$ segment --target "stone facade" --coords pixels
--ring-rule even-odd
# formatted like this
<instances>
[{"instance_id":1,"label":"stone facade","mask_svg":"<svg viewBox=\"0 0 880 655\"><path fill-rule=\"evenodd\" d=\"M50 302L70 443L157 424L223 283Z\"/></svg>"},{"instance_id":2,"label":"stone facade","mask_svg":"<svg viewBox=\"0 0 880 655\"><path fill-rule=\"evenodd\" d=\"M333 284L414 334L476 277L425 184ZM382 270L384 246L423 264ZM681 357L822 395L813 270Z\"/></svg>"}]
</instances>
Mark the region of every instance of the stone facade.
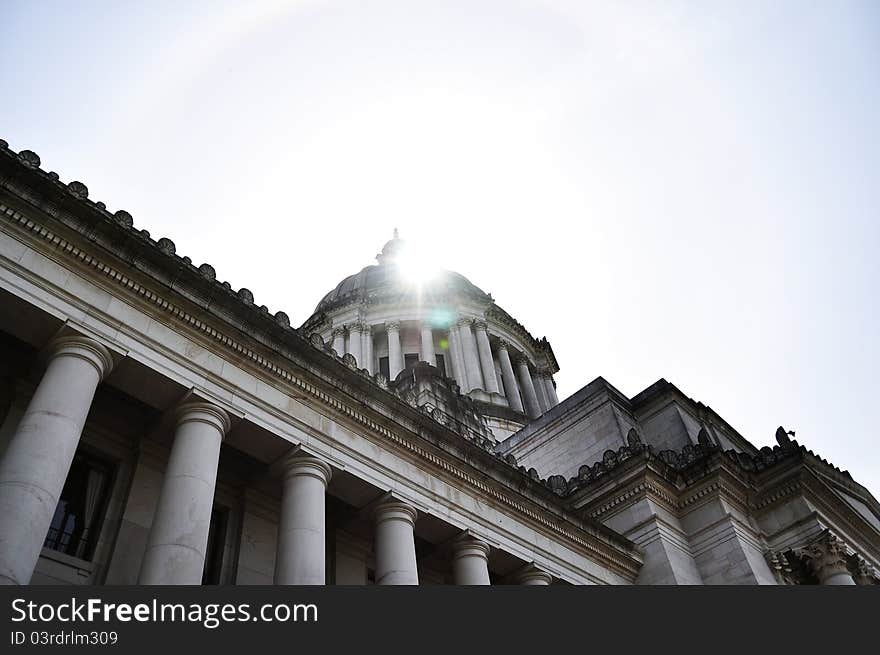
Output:
<instances>
[{"instance_id":1,"label":"stone facade","mask_svg":"<svg viewBox=\"0 0 880 655\"><path fill-rule=\"evenodd\" d=\"M233 290L210 264L194 265L167 237L156 240L123 209L112 213L79 182L63 183L31 151L12 152L0 141L0 581L9 584L734 584L875 584L880 560L880 507L867 490L779 430L775 448L756 448L712 411L662 380L630 400L600 378L560 403L552 376L559 368L548 341L534 338L486 294L457 273L444 272L414 300L396 276L395 258L404 244L395 235L372 266L346 279L324 298L302 328L293 328L285 312L270 313L248 289Z\"/></svg>"}]
</instances>

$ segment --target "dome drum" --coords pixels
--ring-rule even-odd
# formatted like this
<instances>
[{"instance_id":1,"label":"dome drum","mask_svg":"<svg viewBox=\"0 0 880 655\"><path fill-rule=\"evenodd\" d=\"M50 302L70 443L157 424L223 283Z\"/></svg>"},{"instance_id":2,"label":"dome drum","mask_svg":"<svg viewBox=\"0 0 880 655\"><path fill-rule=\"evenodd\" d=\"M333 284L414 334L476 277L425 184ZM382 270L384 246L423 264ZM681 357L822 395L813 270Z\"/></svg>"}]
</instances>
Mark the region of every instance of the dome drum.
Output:
<instances>
[{"instance_id":1,"label":"dome drum","mask_svg":"<svg viewBox=\"0 0 880 655\"><path fill-rule=\"evenodd\" d=\"M381 373L393 384L401 372L423 361L435 367L440 375L454 381L462 393L478 403L496 439L505 438L558 403L552 376L559 369L547 340L535 340L517 321L495 304L491 297L458 273L443 270L421 284L415 284L405 276L397 261L405 249L405 243L396 237L387 243L378 257L378 263L344 279L320 301L313 314L301 327L305 333L318 333L339 355L351 354L359 367L367 369L370 374Z\"/></svg>"}]
</instances>

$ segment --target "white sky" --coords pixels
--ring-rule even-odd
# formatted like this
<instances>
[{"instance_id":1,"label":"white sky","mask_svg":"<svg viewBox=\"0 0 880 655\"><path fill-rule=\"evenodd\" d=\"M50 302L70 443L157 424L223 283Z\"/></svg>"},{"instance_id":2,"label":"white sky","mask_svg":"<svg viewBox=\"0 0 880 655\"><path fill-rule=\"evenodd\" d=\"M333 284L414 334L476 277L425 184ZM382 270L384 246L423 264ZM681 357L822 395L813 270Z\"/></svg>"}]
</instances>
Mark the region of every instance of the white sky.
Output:
<instances>
[{"instance_id":1,"label":"white sky","mask_svg":"<svg viewBox=\"0 0 880 655\"><path fill-rule=\"evenodd\" d=\"M286 311L298 326L339 279L371 262L395 226L407 240L431 249L442 266L464 273L537 336L548 336L562 368L556 379L564 398L600 374L630 396L663 376L714 409L758 445L771 444L778 424L797 431L797 439L875 491L880 490L880 453L875 445L879 320L877 295L880 193L880 4L872 2L371 2L5 2L0 3L0 134L14 149L35 149L47 169L88 184L91 198L133 213L136 226L176 241L178 253L215 266L219 279L253 290L257 303Z\"/></svg>"}]
</instances>

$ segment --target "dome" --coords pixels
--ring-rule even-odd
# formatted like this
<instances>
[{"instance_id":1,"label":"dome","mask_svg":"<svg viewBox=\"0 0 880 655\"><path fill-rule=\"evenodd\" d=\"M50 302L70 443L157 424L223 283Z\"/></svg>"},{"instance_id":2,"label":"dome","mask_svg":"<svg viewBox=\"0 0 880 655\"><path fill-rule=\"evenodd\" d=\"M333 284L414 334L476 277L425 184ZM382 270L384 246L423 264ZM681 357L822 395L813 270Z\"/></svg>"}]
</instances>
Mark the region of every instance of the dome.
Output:
<instances>
[{"instance_id":1,"label":"dome","mask_svg":"<svg viewBox=\"0 0 880 655\"><path fill-rule=\"evenodd\" d=\"M321 299L314 311L315 315L325 312L355 300L377 294L396 293L404 294L413 290L397 265L397 260L404 248L406 242L399 238L395 229L394 237L384 245L380 254L376 256L378 264L366 266L360 271L345 278ZM482 300L492 301L491 296L469 281L466 277L453 271L441 270L421 286L421 292L440 295L458 293L474 296Z\"/></svg>"}]
</instances>

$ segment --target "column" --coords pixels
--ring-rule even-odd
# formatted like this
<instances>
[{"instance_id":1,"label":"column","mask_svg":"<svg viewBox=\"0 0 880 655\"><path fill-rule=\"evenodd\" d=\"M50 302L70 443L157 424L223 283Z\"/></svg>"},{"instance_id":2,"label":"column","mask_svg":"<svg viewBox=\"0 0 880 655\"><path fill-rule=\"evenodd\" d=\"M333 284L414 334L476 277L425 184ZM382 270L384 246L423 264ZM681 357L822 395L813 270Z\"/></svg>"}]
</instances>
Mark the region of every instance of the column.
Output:
<instances>
[{"instance_id":1,"label":"column","mask_svg":"<svg viewBox=\"0 0 880 655\"><path fill-rule=\"evenodd\" d=\"M199 585L202 579L221 443L230 426L229 418L224 410L208 402L191 402L179 407L176 414L176 431L138 580L141 585Z\"/></svg>"},{"instance_id":2,"label":"column","mask_svg":"<svg viewBox=\"0 0 880 655\"><path fill-rule=\"evenodd\" d=\"M818 539L799 552L806 561L810 569L816 576L822 585L856 585L847 567L845 545L829 531L825 530Z\"/></svg>"},{"instance_id":3,"label":"column","mask_svg":"<svg viewBox=\"0 0 880 655\"><path fill-rule=\"evenodd\" d=\"M339 356L345 355L345 332L344 328L340 326L333 329L331 333L333 344L332 346Z\"/></svg>"},{"instance_id":4,"label":"column","mask_svg":"<svg viewBox=\"0 0 880 655\"><path fill-rule=\"evenodd\" d=\"M543 381L542 375L540 372L536 372L532 377L533 386L534 386L540 409L542 414L544 413L549 409L548 400L546 396L546 390Z\"/></svg>"},{"instance_id":5,"label":"column","mask_svg":"<svg viewBox=\"0 0 880 655\"><path fill-rule=\"evenodd\" d=\"M348 352L353 355L359 368L363 368L362 337L363 326L360 322L355 322L348 325L349 336L348 341Z\"/></svg>"},{"instance_id":6,"label":"column","mask_svg":"<svg viewBox=\"0 0 880 655\"><path fill-rule=\"evenodd\" d=\"M48 365L37 388L8 445L0 466L0 584L28 585L38 559L70 468L97 386L112 368L113 362L109 351L96 341L87 337L75 335L58 338L48 348Z\"/></svg>"},{"instance_id":7,"label":"column","mask_svg":"<svg viewBox=\"0 0 880 655\"><path fill-rule=\"evenodd\" d=\"M480 365L475 343L474 337L471 331L471 319L460 319L457 324L466 372L467 380L467 390L468 392L474 389L483 389L483 383L480 371Z\"/></svg>"},{"instance_id":8,"label":"column","mask_svg":"<svg viewBox=\"0 0 880 655\"><path fill-rule=\"evenodd\" d=\"M325 500L326 488L331 476L331 468L319 459L301 455L290 457L285 465L274 578L275 585L325 585L325 559L326 547L325 524Z\"/></svg>"},{"instance_id":9,"label":"column","mask_svg":"<svg viewBox=\"0 0 880 655\"><path fill-rule=\"evenodd\" d=\"M527 358L523 355L519 355L516 360L518 379L522 393L526 414L533 419L539 417L541 413L536 393L529 370Z\"/></svg>"},{"instance_id":10,"label":"column","mask_svg":"<svg viewBox=\"0 0 880 655\"><path fill-rule=\"evenodd\" d=\"M489 585L488 558L490 548L488 544L481 540L471 536L464 535L453 542L453 576L455 585Z\"/></svg>"},{"instance_id":11,"label":"column","mask_svg":"<svg viewBox=\"0 0 880 655\"><path fill-rule=\"evenodd\" d=\"M463 361L460 342L458 332L455 326L450 326L448 333L449 350L452 367L453 376L463 393L467 384L466 376L466 372Z\"/></svg>"},{"instance_id":12,"label":"column","mask_svg":"<svg viewBox=\"0 0 880 655\"><path fill-rule=\"evenodd\" d=\"M555 386L553 380L552 373L546 372L543 379L550 408L554 407L560 403L557 395Z\"/></svg>"},{"instance_id":13,"label":"column","mask_svg":"<svg viewBox=\"0 0 880 655\"><path fill-rule=\"evenodd\" d=\"M499 361L501 366L502 375L506 396L510 407L515 410L524 413L524 409L520 395L514 372L509 355L509 345L506 341L500 340L497 352Z\"/></svg>"},{"instance_id":14,"label":"column","mask_svg":"<svg viewBox=\"0 0 880 655\"><path fill-rule=\"evenodd\" d=\"M539 569L533 564L529 564L514 574L514 579L516 583L521 585L540 586L550 585L552 581L551 575Z\"/></svg>"},{"instance_id":15,"label":"column","mask_svg":"<svg viewBox=\"0 0 880 655\"><path fill-rule=\"evenodd\" d=\"M474 324L478 354L486 391L490 393L500 393L500 390L495 373L495 369L489 340L487 332L487 322L478 319Z\"/></svg>"},{"instance_id":16,"label":"column","mask_svg":"<svg viewBox=\"0 0 880 655\"><path fill-rule=\"evenodd\" d=\"M420 360L428 363L436 367L436 361L433 340L433 335L431 327L426 321L421 324L421 339Z\"/></svg>"},{"instance_id":17,"label":"column","mask_svg":"<svg viewBox=\"0 0 880 655\"><path fill-rule=\"evenodd\" d=\"M418 577L413 528L417 517L417 510L408 504L394 499L379 505L374 511L375 525L375 548L376 570L375 575L376 585L418 585Z\"/></svg>"},{"instance_id":18,"label":"column","mask_svg":"<svg viewBox=\"0 0 880 655\"><path fill-rule=\"evenodd\" d=\"M386 326L388 341L389 363L389 377L393 382L404 367L404 359L401 347L400 338L400 326L399 322L388 322Z\"/></svg>"},{"instance_id":19,"label":"column","mask_svg":"<svg viewBox=\"0 0 880 655\"><path fill-rule=\"evenodd\" d=\"M373 343L372 326L367 324L363 325L362 340L362 347L363 359L362 368L366 368L371 375L374 373L373 358Z\"/></svg>"}]
</instances>

